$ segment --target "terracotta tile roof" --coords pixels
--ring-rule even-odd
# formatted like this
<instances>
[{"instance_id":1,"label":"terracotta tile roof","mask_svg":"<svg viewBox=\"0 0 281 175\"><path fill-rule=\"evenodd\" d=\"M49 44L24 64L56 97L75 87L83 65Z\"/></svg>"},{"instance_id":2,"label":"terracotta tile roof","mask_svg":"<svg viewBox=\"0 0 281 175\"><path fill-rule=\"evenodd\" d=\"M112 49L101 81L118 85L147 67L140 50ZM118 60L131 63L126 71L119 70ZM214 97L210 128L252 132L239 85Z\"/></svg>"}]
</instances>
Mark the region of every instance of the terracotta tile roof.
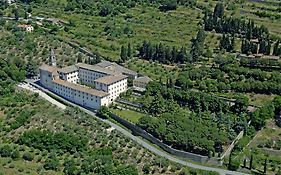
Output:
<instances>
[{"instance_id":1,"label":"terracotta tile roof","mask_svg":"<svg viewBox=\"0 0 281 175\"><path fill-rule=\"evenodd\" d=\"M73 72L78 71L78 68L74 65L70 66L69 66L59 69L58 72L65 73L69 73Z\"/></svg>"},{"instance_id":2,"label":"terracotta tile roof","mask_svg":"<svg viewBox=\"0 0 281 175\"><path fill-rule=\"evenodd\" d=\"M75 65L79 68L81 68L97 72L103 73L109 75L117 75L122 73L114 71L104 68L100 67L101 66L91 65L82 63L78 63Z\"/></svg>"},{"instance_id":3,"label":"terracotta tile roof","mask_svg":"<svg viewBox=\"0 0 281 175\"><path fill-rule=\"evenodd\" d=\"M100 83L109 85L119 81L127 78L127 76L125 75L117 75L115 76L107 76L96 79L95 82L99 82Z\"/></svg>"},{"instance_id":4,"label":"terracotta tile roof","mask_svg":"<svg viewBox=\"0 0 281 175\"><path fill-rule=\"evenodd\" d=\"M67 87L71 89L77 90L83 92L96 96L100 97L104 97L109 95L109 94L103 91L101 91L85 86L77 84L71 83L66 81L60 80L53 80L54 83Z\"/></svg>"},{"instance_id":5,"label":"terracotta tile roof","mask_svg":"<svg viewBox=\"0 0 281 175\"><path fill-rule=\"evenodd\" d=\"M137 72L133 71L129 69L119 65L116 63L104 60L103 60L99 63L95 65L102 67L103 68L104 68L114 71L123 73L124 74L135 76L137 76Z\"/></svg>"},{"instance_id":6,"label":"terracotta tile roof","mask_svg":"<svg viewBox=\"0 0 281 175\"><path fill-rule=\"evenodd\" d=\"M147 76L142 76L144 77L140 77L132 81L136 81L146 83L148 83L153 80Z\"/></svg>"},{"instance_id":7,"label":"terracotta tile roof","mask_svg":"<svg viewBox=\"0 0 281 175\"><path fill-rule=\"evenodd\" d=\"M46 64L44 64L38 68L41 70L47 71L53 73L54 73L58 71L58 68L53 66L50 66Z\"/></svg>"},{"instance_id":8,"label":"terracotta tile roof","mask_svg":"<svg viewBox=\"0 0 281 175\"><path fill-rule=\"evenodd\" d=\"M32 27L31 25L21 24L20 23L17 27L21 28L25 28Z\"/></svg>"}]
</instances>

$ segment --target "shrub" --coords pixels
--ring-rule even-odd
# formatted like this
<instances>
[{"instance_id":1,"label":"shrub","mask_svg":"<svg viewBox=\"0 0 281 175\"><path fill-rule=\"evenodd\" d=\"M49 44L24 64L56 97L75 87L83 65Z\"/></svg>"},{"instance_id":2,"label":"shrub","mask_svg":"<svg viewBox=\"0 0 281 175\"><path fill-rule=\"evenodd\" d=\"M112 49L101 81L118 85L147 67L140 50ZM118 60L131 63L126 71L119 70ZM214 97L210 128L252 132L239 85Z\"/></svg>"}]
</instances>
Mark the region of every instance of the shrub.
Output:
<instances>
[{"instance_id":1,"label":"shrub","mask_svg":"<svg viewBox=\"0 0 281 175\"><path fill-rule=\"evenodd\" d=\"M97 113L99 117L104 118L104 119L109 118L110 114L110 112L108 108L109 107L103 106L99 109L98 108L98 112Z\"/></svg>"},{"instance_id":2,"label":"shrub","mask_svg":"<svg viewBox=\"0 0 281 175\"><path fill-rule=\"evenodd\" d=\"M10 157L11 156L12 148L11 149L10 145L4 145L4 146L0 148L0 155L3 157Z\"/></svg>"},{"instance_id":3,"label":"shrub","mask_svg":"<svg viewBox=\"0 0 281 175\"><path fill-rule=\"evenodd\" d=\"M142 169L144 174L149 174L151 170L151 169L150 165L146 163L145 165L144 163L143 169Z\"/></svg>"},{"instance_id":4,"label":"shrub","mask_svg":"<svg viewBox=\"0 0 281 175\"><path fill-rule=\"evenodd\" d=\"M32 154L28 153L24 153L22 157L23 159L28 161L32 161L34 157Z\"/></svg>"},{"instance_id":5,"label":"shrub","mask_svg":"<svg viewBox=\"0 0 281 175\"><path fill-rule=\"evenodd\" d=\"M14 150L11 154L11 158L14 159L18 159L20 156L20 154L18 150Z\"/></svg>"},{"instance_id":6,"label":"shrub","mask_svg":"<svg viewBox=\"0 0 281 175\"><path fill-rule=\"evenodd\" d=\"M47 159L44 165L44 168L47 170L57 170L57 169L59 165L59 160L56 158L49 159L51 158Z\"/></svg>"}]
</instances>

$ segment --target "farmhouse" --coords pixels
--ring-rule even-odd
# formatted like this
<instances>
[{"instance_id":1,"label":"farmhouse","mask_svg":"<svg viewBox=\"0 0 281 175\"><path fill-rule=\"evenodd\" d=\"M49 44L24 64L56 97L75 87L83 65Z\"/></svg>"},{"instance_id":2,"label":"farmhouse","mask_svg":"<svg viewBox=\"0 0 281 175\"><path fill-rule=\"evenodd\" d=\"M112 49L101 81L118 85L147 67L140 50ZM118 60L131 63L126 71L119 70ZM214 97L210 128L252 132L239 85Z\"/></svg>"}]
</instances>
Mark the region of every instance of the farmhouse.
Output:
<instances>
[{"instance_id":1,"label":"farmhouse","mask_svg":"<svg viewBox=\"0 0 281 175\"><path fill-rule=\"evenodd\" d=\"M26 31L27 32L32 32L34 29L34 27L30 25L22 24L21 24L17 26L18 28Z\"/></svg>"}]
</instances>

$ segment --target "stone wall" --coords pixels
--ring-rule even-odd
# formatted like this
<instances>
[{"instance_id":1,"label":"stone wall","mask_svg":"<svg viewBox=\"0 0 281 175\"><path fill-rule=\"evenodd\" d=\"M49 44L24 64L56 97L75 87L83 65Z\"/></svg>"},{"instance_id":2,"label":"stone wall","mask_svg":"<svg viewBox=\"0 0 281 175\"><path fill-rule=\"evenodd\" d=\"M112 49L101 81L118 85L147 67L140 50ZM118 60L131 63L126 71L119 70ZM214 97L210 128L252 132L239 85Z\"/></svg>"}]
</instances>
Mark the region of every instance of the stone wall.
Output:
<instances>
[{"instance_id":1,"label":"stone wall","mask_svg":"<svg viewBox=\"0 0 281 175\"><path fill-rule=\"evenodd\" d=\"M192 161L200 163L207 163L213 165L221 166L222 164L222 162L220 158L214 158L216 157L208 158L210 157L200 155L175 149L165 144L158 139L153 136L145 131L139 127L125 120L114 114L111 114L111 117L118 122L124 126L129 129L133 132L133 134L140 136L144 138L160 147L165 151L175 156L181 157L189 160Z\"/></svg>"}]
</instances>

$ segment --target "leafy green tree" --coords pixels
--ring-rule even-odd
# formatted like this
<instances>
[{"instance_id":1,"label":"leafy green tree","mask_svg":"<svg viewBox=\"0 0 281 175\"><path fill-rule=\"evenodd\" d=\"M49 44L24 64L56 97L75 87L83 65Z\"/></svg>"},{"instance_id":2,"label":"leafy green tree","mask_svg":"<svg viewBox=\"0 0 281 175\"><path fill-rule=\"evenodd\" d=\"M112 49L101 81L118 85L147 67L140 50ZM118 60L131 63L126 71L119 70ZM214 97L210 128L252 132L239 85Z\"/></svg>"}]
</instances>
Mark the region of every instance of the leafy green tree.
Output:
<instances>
[{"instance_id":1,"label":"leafy green tree","mask_svg":"<svg viewBox=\"0 0 281 175\"><path fill-rule=\"evenodd\" d=\"M192 42L190 54L192 55L193 61L198 61L200 56L203 54L204 44L204 43L206 36L205 31L204 33L203 29L200 29L197 34L196 38L194 38L190 41Z\"/></svg>"},{"instance_id":2,"label":"leafy green tree","mask_svg":"<svg viewBox=\"0 0 281 175\"><path fill-rule=\"evenodd\" d=\"M22 157L23 159L28 161L32 161L34 157L31 153L25 152L27 153L24 153Z\"/></svg>"},{"instance_id":3,"label":"leafy green tree","mask_svg":"<svg viewBox=\"0 0 281 175\"><path fill-rule=\"evenodd\" d=\"M149 174L151 170L151 168L149 164L147 163L145 163L142 170L144 173L145 174Z\"/></svg>"},{"instance_id":4,"label":"leafy green tree","mask_svg":"<svg viewBox=\"0 0 281 175\"><path fill-rule=\"evenodd\" d=\"M108 15L112 12L112 7L108 4L104 4L101 8L100 12L99 13L100 16L104 17Z\"/></svg>"},{"instance_id":5,"label":"leafy green tree","mask_svg":"<svg viewBox=\"0 0 281 175\"><path fill-rule=\"evenodd\" d=\"M163 2L159 8L162 12L163 11L176 10L177 8L177 1L175 0L165 0L164 3Z\"/></svg>"},{"instance_id":6,"label":"leafy green tree","mask_svg":"<svg viewBox=\"0 0 281 175\"><path fill-rule=\"evenodd\" d=\"M253 155L251 153L250 162L250 166L249 167L251 171L253 167Z\"/></svg>"},{"instance_id":7,"label":"leafy green tree","mask_svg":"<svg viewBox=\"0 0 281 175\"><path fill-rule=\"evenodd\" d=\"M109 107L103 106L99 108L97 112L98 116L102 117L100 118L105 118L105 119L110 117L110 112L108 108Z\"/></svg>"},{"instance_id":8,"label":"leafy green tree","mask_svg":"<svg viewBox=\"0 0 281 175\"><path fill-rule=\"evenodd\" d=\"M27 77L31 77L35 76L39 73L38 70L37 65L32 59L28 59L28 61L26 65L26 75Z\"/></svg>"},{"instance_id":9,"label":"leafy green tree","mask_svg":"<svg viewBox=\"0 0 281 175\"><path fill-rule=\"evenodd\" d=\"M59 166L59 160L55 157L51 158L48 158L45 162L43 167L47 170L57 170Z\"/></svg>"},{"instance_id":10,"label":"leafy green tree","mask_svg":"<svg viewBox=\"0 0 281 175\"><path fill-rule=\"evenodd\" d=\"M18 150L14 150L11 154L11 158L14 159L14 160L19 158L20 156L20 154Z\"/></svg>"},{"instance_id":11,"label":"leafy green tree","mask_svg":"<svg viewBox=\"0 0 281 175\"><path fill-rule=\"evenodd\" d=\"M16 20L19 20L19 10L16 8L15 7L12 11Z\"/></svg>"},{"instance_id":12,"label":"leafy green tree","mask_svg":"<svg viewBox=\"0 0 281 175\"><path fill-rule=\"evenodd\" d=\"M247 112L247 110L249 103L249 98L243 95L238 95L240 96L236 96L235 99L235 103L232 107L232 111L235 111L233 112L240 114L238 113L242 113Z\"/></svg>"},{"instance_id":13,"label":"leafy green tree","mask_svg":"<svg viewBox=\"0 0 281 175\"><path fill-rule=\"evenodd\" d=\"M5 145L1 147L0 150L0 155L3 157L10 157L12 152L12 147L11 149L10 145Z\"/></svg>"},{"instance_id":14,"label":"leafy green tree","mask_svg":"<svg viewBox=\"0 0 281 175\"><path fill-rule=\"evenodd\" d=\"M275 115L281 115L281 96L278 96L273 99L273 104L275 111Z\"/></svg>"}]
</instances>

